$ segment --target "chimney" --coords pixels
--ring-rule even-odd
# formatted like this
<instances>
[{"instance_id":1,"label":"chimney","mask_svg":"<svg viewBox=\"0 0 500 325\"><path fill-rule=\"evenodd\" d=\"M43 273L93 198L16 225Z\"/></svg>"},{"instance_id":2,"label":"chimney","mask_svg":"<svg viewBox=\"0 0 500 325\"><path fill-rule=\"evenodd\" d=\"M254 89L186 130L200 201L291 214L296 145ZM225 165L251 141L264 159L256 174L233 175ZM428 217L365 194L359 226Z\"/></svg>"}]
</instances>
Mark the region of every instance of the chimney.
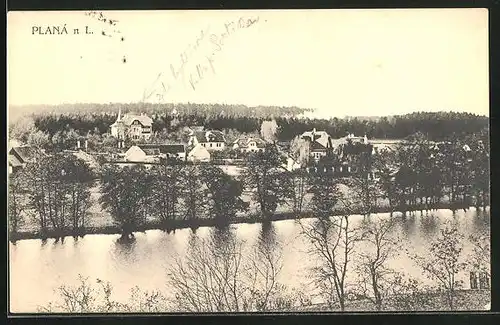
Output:
<instances>
[{"instance_id":1,"label":"chimney","mask_svg":"<svg viewBox=\"0 0 500 325\"><path fill-rule=\"evenodd\" d=\"M81 145L80 140L77 140L77 149L80 149Z\"/></svg>"},{"instance_id":2,"label":"chimney","mask_svg":"<svg viewBox=\"0 0 500 325\"><path fill-rule=\"evenodd\" d=\"M87 152L88 148L88 140L85 140L85 149Z\"/></svg>"}]
</instances>

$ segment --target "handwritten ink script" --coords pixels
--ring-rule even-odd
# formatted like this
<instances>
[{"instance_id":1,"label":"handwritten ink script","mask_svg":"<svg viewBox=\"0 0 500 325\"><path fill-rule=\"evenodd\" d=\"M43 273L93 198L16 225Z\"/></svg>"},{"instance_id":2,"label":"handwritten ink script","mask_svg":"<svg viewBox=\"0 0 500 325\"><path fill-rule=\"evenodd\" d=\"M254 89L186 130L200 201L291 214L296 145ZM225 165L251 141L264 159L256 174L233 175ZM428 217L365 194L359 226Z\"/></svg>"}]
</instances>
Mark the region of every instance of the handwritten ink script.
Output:
<instances>
[{"instance_id":1,"label":"handwritten ink script","mask_svg":"<svg viewBox=\"0 0 500 325\"><path fill-rule=\"evenodd\" d=\"M117 34L121 34L121 31L117 28L117 24L119 21L115 19L112 19L106 16L101 12L94 11L90 11L85 13L85 15L101 23L102 30L101 33L102 36L111 37L115 36ZM121 41L125 40L123 39L125 38L121 37Z\"/></svg>"},{"instance_id":2,"label":"handwritten ink script","mask_svg":"<svg viewBox=\"0 0 500 325\"><path fill-rule=\"evenodd\" d=\"M86 16L89 16L95 19L104 23L106 23L115 27L118 21L119 20L110 19L105 16L104 15L102 12L92 11L90 11L85 13Z\"/></svg>"},{"instance_id":3,"label":"handwritten ink script","mask_svg":"<svg viewBox=\"0 0 500 325\"><path fill-rule=\"evenodd\" d=\"M200 31L195 40L187 46L185 50L180 53L178 62L169 64L168 73L160 73L149 90L145 90L143 100L146 100L155 95L158 100L163 100L165 96L174 86L180 82L191 89L196 90L200 82L208 76L216 73L215 64L217 53L221 52L231 36L240 30L249 28L254 25L259 21L259 17L242 17L236 20L226 22L222 27L219 32L211 32L210 26ZM195 60L196 56L199 59ZM209 49L203 50L205 48Z\"/></svg>"}]
</instances>

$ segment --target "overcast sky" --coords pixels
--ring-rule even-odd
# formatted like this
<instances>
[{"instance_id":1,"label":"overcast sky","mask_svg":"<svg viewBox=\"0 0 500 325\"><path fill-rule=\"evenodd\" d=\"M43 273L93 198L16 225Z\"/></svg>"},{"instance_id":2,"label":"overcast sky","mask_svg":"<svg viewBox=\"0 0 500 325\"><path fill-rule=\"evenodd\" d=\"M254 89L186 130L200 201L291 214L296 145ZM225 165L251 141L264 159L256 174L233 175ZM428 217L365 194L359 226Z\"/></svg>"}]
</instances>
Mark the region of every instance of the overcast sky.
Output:
<instances>
[{"instance_id":1,"label":"overcast sky","mask_svg":"<svg viewBox=\"0 0 500 325\"><path fill-rule=\"evenodd\" d=\"M114 27L82 12L10 12L8 16L8 104L51 104L83 102L139 102L149 95L149 101L213 103L256 105L296 106L317 109L317 116L382 115L445 110L462 111L488 115L488 25L486 9L407 9L401 10L203 11L104 11L104 18L119 20ZM65 26L69 35L42 35L32 32L33 26L39 26L43 33L48 26ZM199 37L199 46L187 54L186 62L181 70L181 53L195 43ZM257 21L247 28L233 28L241 17ZM228 27L230 32L220 45L220 34L226 31L225 24L232 21L236 23ZM171 71L171 66L180 74L176 78ZM85 35L85 25L94 33ZM203 73L200 79L197 69L198 64ZM79 36L72 32L79 27Z\"/></svg>"}]
</instances>

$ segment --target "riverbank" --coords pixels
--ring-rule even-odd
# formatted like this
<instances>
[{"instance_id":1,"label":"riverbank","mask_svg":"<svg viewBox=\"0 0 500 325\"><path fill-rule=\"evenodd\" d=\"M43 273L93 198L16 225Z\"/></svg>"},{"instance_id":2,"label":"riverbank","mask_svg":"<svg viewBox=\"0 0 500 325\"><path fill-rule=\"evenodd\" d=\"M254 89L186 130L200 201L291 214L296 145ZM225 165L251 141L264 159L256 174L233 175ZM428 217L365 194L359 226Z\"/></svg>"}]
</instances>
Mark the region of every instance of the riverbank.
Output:
<instances>
[{"instance_id":1,"label":"riverbank","mask_svg":"<svg viewBox=\"0 0 500 325\"><path fill-rule=\"evenodd\" d=\"M412 311L451 311L447 301L445 292L433 292L422 294L418 301L426 301L426 306L419 306L413 302L417 301L408 297L400 296L397 297L399 301L406 300L413 306L409 309L407 304L398 304L388 303L380 312L399 311L409 312ZM487 310L485 306L491 303L491 291L484 289L466 289L457 291L454 301L454 311L483 311ZM358 300L351 300L346 302L345 312L375 312L377 311L372 301L368 299L362 299ZM339 308L333 308L329 307L325 304L316 304L300 308L299 312L340 312Z\"/></svg>"},{"instance_id":2,"label":"riverbank","mask_svg":"<svg viewBox=\"0 0 500 325\"><path fill-rule=\"evenodd\" d=\"M110 221L109 223L96 226L85 227L77 233L70 229L53 231L49 229L44 235L35 230L29 231L22 231L15 233L9 233L9 241L14 242L19 240L34 239L64 239L64 237L81 237L92 234L121 234L121 229ZM144 232L148 230L164 230L168 232L183 229L190 228L194 230L201 227L221 227L215 219L206 219L186 220L173 220L169 221L168 226L162 226L157 220L149 220L143 225L137 228L134 232ZM289 220L310 218L314 217L313 213L309 211L298 214L291 212L279 212L264 220L259 214L250 214L237 216L229 221L229 225L234 224L245 224L264 223L283 220ZM447 202L442 202L429 206L421 204L412 207L406 212L406 216L411 215L419 211L427 211L447 209L451 211L451 204ZM400 211L395 211L387 206L379 206L372 209L372 214L385 213L393 213L396 215L402 215ZM346 211L338 208L333 211L332 216L355 215L363 214L362 210L356 211ZM489 205L485 208L489 212ZM473 206L469 208L475 209Z\"/></svg>"}]
</instances>

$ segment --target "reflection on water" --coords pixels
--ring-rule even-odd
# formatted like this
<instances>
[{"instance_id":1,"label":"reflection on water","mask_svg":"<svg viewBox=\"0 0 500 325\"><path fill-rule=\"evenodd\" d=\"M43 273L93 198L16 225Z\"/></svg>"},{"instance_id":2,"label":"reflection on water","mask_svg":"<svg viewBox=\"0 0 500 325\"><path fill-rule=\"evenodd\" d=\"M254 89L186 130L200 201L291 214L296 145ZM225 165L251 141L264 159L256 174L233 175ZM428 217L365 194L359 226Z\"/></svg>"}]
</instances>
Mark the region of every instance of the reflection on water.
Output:
<instances>
[{"instance_id":1,"label":"reflection on water","mask_svg":"<svg viewBox=\"0 0 500 325\"><path fill-rule=\"evenodd\" d=\"M431 237L436 234L436 233L438 229L438 218L433 214L426 214L422 216L420 220L421 226L420 228L422 232L425 236L430 238Z\"/></svg>"},{"instance_id":2,"label":"reflection on water","mask_svg":"<svg viewBox=\"0 0 500 325\"><path fill-rule=\"evenodd\" d=\"M172 232L153 230L135 234L134 241L120 241L120 235L87 235L82 238L67 237L64 241L51 239L45 240L22 240L10 245L10 294L11 310L15 312L36 312L37 305L44 305L57 298L53 290L63 284L73 284L79 273L91 279L97 278L112 282L116 297L127 297L131 287L136 285L145 290L161 290L168 294L166 271L174 262L176 257L186 256L187 249L202 239L209 239L214 245L215 249L222 248L238 240L245 242L246 251L244 257L251 258L253 249L257 248L278 255L282 253L281 259L283 267L280 281L291 287L304 287L311 281L310 271L315 262L307 253L309 246L307 241L302 234L302 226L307 227L318 220L312 219L286 220L263 224L237 224L222 229L201 227L194 232L190 229L182 229ZM429 213L417 213L404 217L394 214L395 226L391 234L399 239L399 256L390 262L392 268L423 280L422 272L412 264L406 251L424 253L429 243L437 237L445 225L456 225L465 238L472 234L489 233L489 213L472 209L466 212L458 211L454 214L448 210L433 211ZM351 226L366 229L383 218L390 218L389 214L366 216L351 216L349 220ZM356 248L357 252L361 252L367 248L360 242ZM465 246L464 255L471 249Z\"/></svg>"},{"instance_id":3,"label":"reflection on water","mask_svg":"<svg viewBox=\"0 0 500 325\"><path fill-rule=\"evenodd\" d=\"M128 261L133 261L134 259L133 255L134 255L135 250L137 242L137 241L136 237L127 238L123 238L121 237L114 241L113 250L113 254L114 256L118 256Z\"/></svg>"},{"instance_id":4,"label":"reflection on water","mask_svg":"<svg viewBox=\"0 0 500 325\"><path fill-rule=\"evenodd\" d=\"M277 250L281 249L280 244L278 243L275 226L272 222L266 222L261 224L261 228L258 237L258 248L263 251L271 251L276 248Z\"/></svg>"}]
</instances>

